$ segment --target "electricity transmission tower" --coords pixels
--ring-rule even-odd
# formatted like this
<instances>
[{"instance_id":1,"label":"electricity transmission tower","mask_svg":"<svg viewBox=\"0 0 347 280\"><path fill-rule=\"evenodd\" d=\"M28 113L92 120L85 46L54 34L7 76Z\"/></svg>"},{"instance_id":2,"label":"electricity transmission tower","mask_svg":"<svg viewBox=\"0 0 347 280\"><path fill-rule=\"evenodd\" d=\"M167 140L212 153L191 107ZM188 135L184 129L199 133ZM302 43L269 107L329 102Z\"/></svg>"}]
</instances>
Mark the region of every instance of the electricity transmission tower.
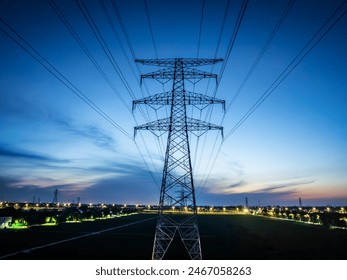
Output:
<instances>
[{"instance_id":1,"label":"electricity transmission tower","mask_svg":"<svg viewBox=\"0 0 347 280\"><path fill-rule=\"evenodd\" d=\"M54 191L53 204L57 204L58 200L58 190L57 189Z\"/></svg>"},{"instance_id":2,"label":"electricity transmission tower","mask_svg":"<svg viewBox=\"0 0 347 280\"><path fill-rule=\"evenodd\" d=\"M168 132L167 143L160 194L159 209L159 215L157 221L152 259L162 259L167 251L176 234L178 233L191 259L202 259L199 232L197 222L197 212L188 133L192 132L199 137L208 130L219 130L223 133L222 127L187 116L187 105L204 106L220 103L225 107L225 101L201 94L185 91L185 80L195 82L205 78L217 78L217 75L199 70L194 67L215 64L223 59L193 59L175 58L173 59L140 59L135 61L145 65L159 66L160 70L150 73L141 75L141 79L150 78L165 82L172 80L172 90L133 101L133 110L138 103L153 106L162 106L167 105L171 106L169 117L143 124L135 127L135 135L137 130L149 130L158 136L155 132L163 133ZM173 215L171 210L180 211L181 215Z\"/></svg>"}]
</instances>

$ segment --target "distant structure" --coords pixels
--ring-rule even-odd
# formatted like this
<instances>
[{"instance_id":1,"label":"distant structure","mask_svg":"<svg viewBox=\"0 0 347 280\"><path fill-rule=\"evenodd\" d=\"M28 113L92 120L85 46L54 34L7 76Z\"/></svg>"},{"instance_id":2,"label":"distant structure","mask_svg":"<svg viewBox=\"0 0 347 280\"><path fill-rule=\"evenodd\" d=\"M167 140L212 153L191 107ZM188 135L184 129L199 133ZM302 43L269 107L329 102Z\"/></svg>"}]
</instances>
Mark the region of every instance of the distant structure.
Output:
<instances>
[{"instance_id":1,"label":"distant structure","mask_svg":"<svg viewBox=\"0 0 347 280\"><path fill-rule=\"evenodd\" d=\"M299 207L302 208L302 200L300 196L299 199Z\"/></svg>"},{"instance_id":2,"label":"distant structure","mask_svg":"<svg viewBox=\"0 0 347 280\"><path fill-rule=\"evenodd\" d=\"M197 221L197 211L189 141L187 132L192 132L199 137L208 130L219 130L223 133L223 127L188 117L186 106L189 105L205 107L212 104L222 104L224 109L225 101L185 90L185 80L195 83L204 78L217 78L217 75L199 70L194 67L215 64L223 59L194 59L174 58L172 59L140 59L135 61L145 65L159 66L160 70L147 74L141 75L141 79L150 78L165 82L173 80L172 90L133 101L133 110L137 104L144 104L154 107L170 106L170 116L135 127L135 136L137 130L149 130L158 137L164 132L168 132L167 143L160 194L159 211L153 248L152 259L163 259L174 237L178 233L191 259L202 259L199 231ZM168 212L177 209L185 214L173 215Z\"/></svg>"},{"instance_id":3,"label":"distant structure","mask_svg":"<svg viewBox=\"0 0 347 280\"><path fill-rule=\"evenodd\" d=\"M78 197L77 200L77 204L81 203L80 202L80 197Z\"/></svg>"},{"instance_id":4,"label":"distant structure","mask_svg":"<svg viewBox=\"0 0 347 280\"><path fill-rule=\"evenodd\" d=\"M58 190L57 189L54 191L53 204L57 204L58 202Z\"/></svg>"},{"instance_id":5,"label":"distant structure","mask_svg":"<svg viewBox=\"0 0 347 280\"><path fill-rule=\"evenodd\" d=\"M248 197L245 197L245 206L247 210L249 208L248 201Z\"/></svg>"}]
</instances>

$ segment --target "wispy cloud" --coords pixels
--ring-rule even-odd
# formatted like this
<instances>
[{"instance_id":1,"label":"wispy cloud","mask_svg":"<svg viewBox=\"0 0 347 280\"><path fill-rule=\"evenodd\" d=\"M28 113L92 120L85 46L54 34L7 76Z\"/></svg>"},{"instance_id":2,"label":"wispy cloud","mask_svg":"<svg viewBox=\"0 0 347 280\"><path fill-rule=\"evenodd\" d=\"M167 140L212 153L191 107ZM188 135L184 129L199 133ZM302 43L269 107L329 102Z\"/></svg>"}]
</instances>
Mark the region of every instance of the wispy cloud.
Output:
<instances>
[{"instance_id":1,"label":"wispy cloud","mask_svg":"<svg viewBox=\"0 0 347 280\"><path fill-rule=\"evenodd\" d=\"M73 135L84 138L94 143L95 145L104 149L115 151L116 144L114 139L109 135L101 129L94 125L87 125L85 126L74 124L73 121L66 118L60 117L54 117L50 116L51 121L61 129Z\"/></svg>"},{"instance_id":2,"label":"wispy cloud","mask_svg":"<svg viewBox=\"0 0 347 280\"><path fill-rule=\"evenodd\" d=\"M44 161L40 166L42 172L33 172L29 176L22 176L8 175L0 177L0 199L26 201L31 200L33 196L41 197L41 201L51 201L55 189L59 190L61 199L68 201L76 200L77 197L81 197L83 202L105 202L110 201L116 203L158 203L159 186L154 183L148 171L139 164L135 162L123 163L115 163L105 162L101 165L85 167L71 167L68 165L51 165ZM61 176L58 174L72 174L72 176Z\"/></svg>"},{"instance_id":3,"label":"wispy cloud","mask_svg":"<svg viewBox=\"0 0 347 280\"><path fill-rule=\"evenodd\" d=\"M0 116L6 120L9 119L21 119L21 121L25 121L42 120L47 118L48 117L44 114L43 110L36 105L31 102L17 96L15 97L17 98L10 98L6 100L6 106L2 106L0 112Z\"/></svg>"},{"instance_id":4,"label":"wispy cloud","mask_svg":"<svg viewBox=\"0 0 347 280\"><path fill-rule=\"evenodd\" d=\"M81 194L86 200L95 201L96 198L100 201L112 201L115 203L127 203L131 204L142 203L158 203L159 186L157 186L149 175L148 171L139 167L135 167L133 170L129 170L127 174L125 173L121 176L114 176L100 180L89 186L85 193Z\"/></svg>"},{"instance_id":5,"label":"wispy cloud","mask_svg":"<svg viewBox=\"0 0 347 280\"><path fill-rule=\"evenodd\" d=\"M269 197L267 198L275 197L283 199L292 198L294 194L298 192L298 187L306 185L311 184L315 182L315 180L298 180L295 178L296 180L290 179L281 180L277 181L279 183L267 183L255 184L251 182L240 181L224 186L217 182L216 183L217 187L211 187L206 190L209 195L227 195L225 196L234 195L234 196L243 195L261 197Z\"/></svg>"},{"instance_id":6,"label":"wispy cloud","mask_svg":"<svg viewBox=\"0 0 347 280\"><path fill-rule=\"evenodd\" d=\"M230 184L229 184L226 186L218 180L214 180L213 183L210 181L211 186L207 188L207 192L213 194L223 194L225 195L239 192L238 190L247 184L246 183L245 181L240 181Z\"/></svg>"},{"instance_id":7,"label":"wispy cloud","mask_svg":"<svg viewBox=\"0 0 347 280\"><path fill-rule=\"evenodd\" d=\"M235 183L234 183L227 186L228 189L231 189L239 187L245 185L245 182L244 181L240 181Z\"/></svg>"},{"instance_id":8,"label":"wispy cloud","mask_svg":"<svg viewBox=\"0 0 347 280\"><path fill-rule=\"evenodd\" d=\"M253 193L265 193L276 192L279 190L283 190L283 189L292 187L297 186L310 184L315 182L315 180L310 180L312 181L303 181L291 182L280 184L273 185L263 188L253 191Z\"/></svg>"},{"instance_id":9,"label":"wispy cloud","mask_svg":"<svg viewBox=\"0 0 347 280\"><path fill-rule=\"evenodd\" d=\"M38 153L15 148L0 147L0 156L12 159L16 159L34 162L43 162L62 163L66 163L70 162L68 160L58 159L57 158L42 154Z\"/></svg>"}]
</instances>

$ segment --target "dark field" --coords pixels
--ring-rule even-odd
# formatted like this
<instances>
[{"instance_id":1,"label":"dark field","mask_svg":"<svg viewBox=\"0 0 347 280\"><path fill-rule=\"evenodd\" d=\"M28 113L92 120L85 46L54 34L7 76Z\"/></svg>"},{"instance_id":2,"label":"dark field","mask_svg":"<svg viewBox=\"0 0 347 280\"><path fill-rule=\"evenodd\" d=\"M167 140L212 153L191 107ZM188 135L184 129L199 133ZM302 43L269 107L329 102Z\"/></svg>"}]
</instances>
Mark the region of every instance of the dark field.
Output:
<instances>
[{"instance_id":1,"label":"dark field","mask_svg":"<svg viewBox=\"0 0 347 280\"><path fill-rule=\"evenodd\" d=\"M347 231L337 230L330 230L322 227L270 219L256 216L236 215L199 215L198 218L201 238L203 259L258 259L262 260L269 259L285 259L289 260L308 259L347 259ZM63 224L56 226L42 226L32 227L26 230L7 230L0 231L0 257L8 256L4 259L46 259L51 260L96 259L151 259L151 255L156 221L155 215L147 214L140 214L120 218L72 224ZM167 259L187 259L186 254L180 240L175 240L167 253ZM87 236L49 246L44 245L87 234ZM98 233L100 231L140 221L146 221Z\"/></svg>"}]
</instances>

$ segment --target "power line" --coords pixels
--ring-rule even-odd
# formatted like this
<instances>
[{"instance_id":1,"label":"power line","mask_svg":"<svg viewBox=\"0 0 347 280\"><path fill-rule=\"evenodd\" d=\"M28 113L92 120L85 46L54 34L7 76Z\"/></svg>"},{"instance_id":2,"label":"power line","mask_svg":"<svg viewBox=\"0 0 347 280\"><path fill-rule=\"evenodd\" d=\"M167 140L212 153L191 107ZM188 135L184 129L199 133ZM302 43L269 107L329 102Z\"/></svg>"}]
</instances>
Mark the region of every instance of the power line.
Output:
<instances>
[{"instance_id":1,"label":"power line","mask_svg":"<svg viewBox=\"0 0 347 280\"><path fill-rule=\"evenodd\" d=\"M254 112L274 91L287 77L298 65L307 55L325 36L338 22L347 12L347 8L342 12L341 12L342 8L347 2L347 0L345 0L324 23L313 36L305 45L295 57L270 86L263 94L246 113L230 131L225 135L224 141L228 138L249 118ZM341 14L333 21L333 19L340 11ZM323 30L326 28L325 32ZM327 25L330 24L330 26Z\"/></svg>"},{"instance_id":2,"label":"power line","mask_svg":"<svg viewBox=\"0 0 347 280\"><path fill-rule=\"evenodd\" d=\"M248 72L245 77L240 86L233 97L228 106L226 110L226 114L228 112L247 82L257 66L259 62L268 48L277 32L282 24L285 20L289 12L293 6L295 2L295 0L290 0L284 11L275 26L259 54Z\"/></svg>"},{"instance_id":3,"label":"power line","mask_svg":"<svg viewBox=\"0 0 347 280\"><path fill-rule=\"evenodd\" d=\"M332 19L342 8L347 2L346 0L334 11L334 12L321 27L308 42L304 47L292 61L284 70L272 84L251 108L240 120L232 129L231 131L227 133L217 152L214 160L207 177L208 178L214 166L222 145L226 139L230 137L247 119L273 92L307 55L323 38L337 23L342 17L346 14L347 10L346 10L339 16L337 18L326 30L320 37L318 37L319 33L325 28ZM309 48L309 45L313 42L316 37L318 38ZM205 187L207 180L206 180L203 187ZM302 54L301 58L298 57ZM298 61L295 63L296 59Z\"/></svg>"},{"instance_id":4,"label":"power line","mask_svg":"<svg viewBox=\"0 0 347 280\"><path fill-rule=\"evenodd\" d=\"M129 49L131 54L134 61L136 61L136 55L133 47L128 33L121 14L115 1L116 0L111 0L112 8L115 14L120 26ZM142 134L141 133L141 137L153 167L155 170L157 175L158 173L156 167L153 161L153 158L151 154L148 149L147 145L143 138ZM105 5L102 4L105 13L108 18L112 28L116 34L115 29L111 20L108 12L105 6ZM152 172L149 168L149 167L143 155L141 153L141 157L145 162L146 167L150 173L156 185L158 185L156 180L155 180ZM141 70L137 62L135 64L140 77L142 74ZM157 148L162 158L163 156L161 152L160 141L159 144L159 148L157 144ZM144 85L148 95L149 95L149 91L146 83L144 81ZM138 125L135 115L133 113L133 117L135 121L136 125ZM127 57L126 53L123 47L122 48L123 52L126 57ZM117 38L118 42L122 45L121 41L120 41L118 35ZM144 94L142 88L140 88L141 90L142 95L144 98ZM149 120L149 115L147 107L146 108L147 114ZM141 113L142 112L142 108L140 108ZM103 2L100 0L100 4L101 3ZM136 80L139 82L137 78ZM141 87L141 83L139 83L140 85Z\"/></svg>"},{"instance_id":5,"label":"power line","mask_svg":"<svg viewBox=\"0 0 347 280\"><path fill-rule=\"evenodd\" d=\"M295 2L295 0L290 0L284 11L281 16L271 33L258 56L254 62L251 68L247 74L233 98L229 104L225 113L222 120L221 124L222 126L225 116L225 115L230 109L230 108L240 93L253 72L262 57L269 46L278 30L286 18L288 14ZM205 186L207 182L213 168L222 146L223 142L222 142L219 147L207 176L203 185L203 187ZM210 162L211 158L209 158ZM212 152L211 157L213 154Z\"/></svg>"},{"instance_id":6,"label":"power line","mask_svg":"<svg viewBox=\"0 0 347 280\"><path fill-rule=\"evenodd\" d=\"M224 12L221 29L220 30L219 35L215 52L214 57L215 58L217 58L218 53L224 31L226 22L230 7L231 1L232 0L228 0L226 7L224 11ZM209 88L210 82L210 80L208 80L207 85L205 92L206 95L207 93ZM215 65L212 65L211 69L211 73L214 69Z\"/></svg>"},{"instance_id":7,"label":"power line","mask_svg":"<svg viewBox=\"0 0 347 280\"><path fill-rule=\"evenodd\" d=\"M155 56L157 60L158 58L158 54L154 38L153 30L150 18L147 2L147 0L144 0L144 4L147 18L149 25L151 37L155 53Z\"/></svg>"},{"instance_id":8,"label":"power line","mask_svg":"<svg viewBox=\"0 0 347 280\"><path fill-rule=\"evenodd\" d=\"M291 0L286 7L275 27L271 33L268 39L251 68L241 85L237 92L229 104L225 113L227 113L233 103L253 72L264 53L270 44L274 36L281 25L285 19L289 11L293 5L295 1L296 0ZM217 159L222 146L223 142L222 142L219 147L207 176L203 185L203 188L206 184ZM222 124L225 116L225 114L224 115L222 120ZM216 143L215 141L214 148ZM210 162L211 158L209 158ZM213 152L211 155L212 156Z\"/></svg>"},{"instance_id":9,"label":"power line","mask_svg":"<svg viewBox=\"0 0 347 280\"><path fill-rule=\"evenodd\" d=\"M125 50L117 32L112 21L105 5L102 0L99 1L112 29L115 36L130 67L139 85L140 85L140 81L138 80L137 76L134 71L127 54ZM113 5L113 8L116 14L116 16L122 27L122 30L126 38L129 47L135 61L135 53L132 47L120 14L117 6L115 2L116 1L112 1ZM141 133L141 137L144 144L146 150L156 174L159 174L154 163L153 158L150 152L146 143L143 138L142 134ZM154 178L152 171L150 170L148 165L144 157L141 152L141 157L145 163L146 167L150 173L152 178L157 186L159 186L157 182ZM136 125L138 125L138 123L134 114L132 114L133 117ZM146 120L149 121L149 114L147 110L147 116ZM141 87L140 87L142 94L143 98L144 96L143 91ZM143 117L144 115L142 108L140 108L140 112L141 110ZM137 146L138 150L139 150L137 143L135 142ZM161 151L160 150L157 146L159 152Z\"/></svg>"},{"instance_id":10,"label":"power line","mask_svg":"<svg viewBox=\"0 0 347 280\"><path fill-rule=\"evenodd\" d=\"M224 31L227 18L227 14L228 15L231 2L231 0L228 0L226 6L225 10L224 8L224 13L222 21L222 23L218 38L215 52L214 57L216 60L221 41ZM206 91L205 89L205 94L207 94L211 80L209 79L207 82ZM205 135L202 152L200 154L202 155L203 153L206 142L206 139L207 135ZM200 158L197 170L199 170L202 158L202 156L201 155ZM211 72L213 72L215 65L213 64L211 68ZM198 138L197 145L198 146L200 142L200 141ZM208 111L206 116L208 116L209 113L213 113L209 111ZM194 162L196 158L196 156L195 155L194 158ZM195 162L194 164L194 170L195 168ZM196 152L197 150L199 148L196 148ZM207 120L207 117L204 119ZM207 109L210 110L210 109L211 108ZM211 117L212 116L208 117L211 118Z\"/></svg>"},{"instance_id":11,"label":"power line","mask_svg":"<svg viewBox=\"0 0 347 280\"><path fill-rule=\"evenodd\" d=\"M54 11L76 41L99 72L112 89L113 91L121 101L126 108L130 113L132 112L130 107L126 102L122 96L118 91L104 71L103 71L101 67L88 49L71 25L64 15L62 11L61 11L53 0L47 0L48 3Z\"/></svg>"},{"instance_id":12,"label":"power line","mask_svg":"<svg viewBox=\"0 0 347 280\"><path fill-rule=\"evenodd\" d=\"M123 33L133 58L135 62L136 61L136 57L135 52L133 48L128 34L117 5L115 1L113 0L112 1L112 6L117 18L119 22ZM141 133L141 137L145 146L145 148L149 156L153 166L156 171L157 175L158 173L154 164L153 159L150 152L149 151L146 143L143 138L142 134ZM141 77L141 71L137 63L136 62L137 69ZM157 145L158 152L162 155L161 151L160 146ZM133 113L133 117L136 123L136 125L138 125L137 121L134 114ZM140 87L142 94L143 98L144 97L144 93L143 92L142 87ZM145 87L148 93L149 95L149 91L147 86L145 83ZM107 15L108 14L107 10L104 6L104 11ZM148 118L149 121L149 117L148 108L146 107ZM127 56L125 52L123 47L122 47L124 55ZM122 45L121 41L119 39L119 43ZM109 20L110 24L112 24L111 20ZM154 43L154 35L152 38ZM140 86L142 85L141 84L138 80ZM152 30L151 32L152 36L153 35ZM151 31L152 29L150 24ZM147 11L148 13L148 9L147 7ZM142 110L142 108L139 109ZM102 2L101 0L99 1Z\"/></svg>"},{"instance_id":13,"label":"power line","mask_svg":"<svg viewBox=\"0 0 347 280\"><path fill-rule=\"evenodd\" d=\"M134 68L130 61L119 35L114 25L109 12L103 0L99 0L99 2L106 17L108 21L114 35L118 43L121 48L123 54L126 59L127 63L129 66L131 70L131 71L138 83L139 85L140 83L140 79L139 81L138 77L133 68Z\"/></svg>"},{"instance_id":14,"label":"power line","mask_svg":"<svg viewBox=\"0 0 347 280\"><path fill-rule=\"evenodd\" d=\"M112 1L112 6L117 18L119 22L127 43L134 60L136 59L135 52L133 48L129 37L124 24L120 13L115 1L113 0ZM100 1L101 5L115 35L117 40L121 47L123 53L127 60L129 65L130 65L131 69L133 69L122 43L116 31L109 14L106 7L101 0ZM154 163L153 158L150 152L146 143L143 138L142 134L141 133L141 137L145 147L145 149L149 157L156 174L159 174ZM141 154L142 159L145 161L146 167L150 173L152 178L154 179L154 177L145 160L144 156ZM147 119L144 115L142 108L139 109L142 113L142 114L147 121L149 121L149 115L147 107L146 106L147 115ZM140 86L141 84L133 70L133 74L138 82ZM133 117L136 124L137 125L139 124L138 123L134 114L132 114ZM142 88L140 87L143 98L144 94ZM141 76L141 72L138 66L137 69ZM160 154L160 147L156 146L159 152ZM154 180L155 184L158 185L156 180ZM147 85L146 87L147 91L148 91Z\"/></svg>"},{"instance_id":15,"label":"power line","mask_svg":"<svg viewBox=\"0 0 347 280\"><path fill-rule=\"evenodd\" d=\"M102 75L109 84L114 91L115 89L112 83L91 54L77 34L64 16L63 14L52 0L48 0L49 3L54 10L73 36L84 51L91 60L96 68L97 68ZM116 91L117 94L122 101L125 106L132 115L135 121L136 125L138 124L131 110L120 94ZM153 175L149 169L148 169L152 177L153 177ZM115 34L119 40L117 33L116 33L114 29ZM144 158L141 153L141 157L144 161ZM155 169L155 166L153 162L153 159L151 158L154 167ZM148 150L147 145L146 150L149 154ZM145 162L146 167L148 167L147 163ZM157 184L156 180L154 182ZM124 47L123 50L124 52Z\"/></svg>"},{"instance_id":16,"label":"power line","mask_svg":"<svg viewBox=\"0 0 347 280\"><path fill-rule=\"evenodd\" d=\"M135 95L132 90L124 75L114 57L100 31L89 11L85 4L83 0L75 0L75 1L78 6L84 17L98 41L106 55L120 79L126 89L130 95L134 100L135 96Z\"/></svg>"},{"instance_id":17,"label":"power line","mask_svg":"<svg viewBox=\"0 0 347 280\"><path fill-rule=\"evenodd\" d=\"M200 53L200 49L201 39L202 29L204 14L205 4L205 0L202 0L201 14L200 21L199 35L198 40L197 59L198 58L199 58Z\"/></svg>"},{"instance_id":18,"label":"power line","mask_svg":"<svg viewBox=\"0 0 347 280\"><path fill-rule=\"evenodd\" d=\"M52 65L41 55L20 35L15 31L4 21L0 19L7 27L9 29L18 37L17 39L13 36L10 33L0 26L1 30L26 52L31 56L47 70L68 88L81 99L89 106L100 115L107 121L131 140L133 140L138 149L138 147L132 136L129 134L100 108L83 93L73 84L58 70ZM83 43L66 20L63 22L66 23L69 30L74 35L74 37L80 45L87 55L92 61L97 68L101 70L101 73L104 73L97 63L91 55L89 56L90 53ZM155 184L158 186L158 184L153 175L146 162L142 153L140 151L140 155L144 162ZM146 147L146 151L149 153L147 146ZM59 12L59 8L54 11ZM151 158L154 167L153 159ZM49 3L54 5L56 3ZM55 7L57 6L52 6L52 8ZM157 175L159 173L156 171ZM135 122L137 124L136 119Z\"/></svg>"},{"instance_id":19,"label":"power line","mask_svg":"<svg viewBox=\"0 0 347 280\"><path fill-rule=\"evenodd\" d=\"M0 20L5 27L0 26L0 29L11 39L20 47L32 57L62 83L90 107L107 121L118 130L125 135L129 139L133 140L130 134L129 134L117 123L110 117L82 92L71 82L56 68L50 63L36 50L18 33L9 25L2 19L0 17Z\"/></svg>"},{"instance_id":20,"label":"power line","mask_svg":"<svg viewBox=\"0 0 347 280\"><path fill-rule=\"evenodd\" d=\"M228 0L227 3L223 17L221 29L219 35L215 52L214 57L215 58L217 58L217 56L221 42L222 36L224 32L226 22L230 7L231 1L232 0ZM214 67L214 65L211 66Z\"/></svg>"},{"instance_id":21,"label":"power line","mask_svg":"<svg viewBox=\"0 0 347 280\"><path fill-rule=\"evenodd\" d=\"M202 0L201 12L199 29L198 44L197 54L196 58L199 58L200 53L200 49L202 30L203 22L205 6L205 0ZM192 159L193 167L193 171L195 171L196 159L199 145L200 135L199 137L198 135L194 153L193 154L193 161ZM191 110L191 115L193 115L194 108L192 105ZM194 83L193 86L193 92L195 92L195 84L197 83ZM191 145L191 137L189 138L190 142L189 145ZM200 111L200 119L201 117L201 109ZM214 63L212 66L212 71L213 69ZM208 80L208 84L210 82L209 78Z\"/></svg>"},{"instance_id":22,"label":"power line","mask_svg":"<svg viewBox=\"0 0 347 280\"><path fill-rule=\"evenodd\" d=\"M155 41L154 33L151 19L148 6L147 0L144 0L144 3L146 15L149 27L151 38L155 54L155 58L158 59L158 53ZM165 105L165 109L166 117L170 116L167 108ZM164 146L163 140L160 136L161 145L158 146ZM165 91L165 84L166 83L162 82L163 91ZM158 66L158 69L160 70L163 68L160 66ZM150 95L148 88L145 89L147 89L147 93ZM139 71L140 69L138 63L136 63L138 67ZM162 156L163 158L163 153L162 153L159 151ZM157 110L156 112L156 117L157 115ZM136 59L135 61L137 61ZM141 71L140 72L141 74ZM146 84L145 85L146 87Z\"/></svg>"},{"instance_id":23,"label":"power line","mask_svg":"<svg viewBox=\"0 0 347 280\"><path fill-rule=\"evenodd\" d=\"M197 198L201 194L204 188L205 188L210 176L217 159L221 150L222 146L224 142L221 142L219 145L219 146L213 161L212 160L211 169L210 167L208 174L207 172L207 168L210 161L212 157L213 153L212 151L212 153L208 163L205 170L204 174L204 176L206 172L207 174L207 175L204 181L203 179L205 177L202 177L202 179L200 181L202 184L202 186L200 186L199 193L197 194ZM213 151L214 151L217 141L217 136L213 146ZM202 183L203 180L204 182Z\"/></svg>"},{"instance_id":24,"label":"power line","mask_svg":"<svg viewBox=\"0 0 347 280\"><path fill-rule=\"evenodd\" d=\"M234 27L232 35L229 41L228 47L220 72L218 76L217 82L213 95L213 97L215 97L219 87L220 82L222 78L228 61L236 40L242 22L248 5L248 0L244 0L241 5L238 15L236 23ZM207 112L205 120L206 122L207 118L209 123L210 121L212 116L213 108L208 108L211 109ZM230 2L227 3L227 8L225 12L223 20L222 29L224 29L224 26L226 18L227 13L230 6ZM215 146L215 144L207 162L209 163L214 152ZM202 151L204 151L207 137L205 135ZM219 43L221 39L221 33L218 41ZM211 166L212 170L213 166Z\"/></svg>"},{"instance_id":25,"label":"power line","mask_svg":"<svg viewBox=\"0 0 347 280\"><path fill-rule=\"evenodd\" d=\"M145 164L147 171L151 174L149 175L153 178L152 179L159 190L159 184L154 176L152 171L150 169L145 159L143 154L142 154L141 150L138 145L135 139L134 142L134 143L142 159ZM141 135L142 140L144 141L143 137ZM158 173L156 170L156 174L158 175Z\"/></svg>"},{"instance_id":26,"label":"power line","mask_svg":"<svg viewBox=\"0 0 347 280\"><path fill-rule=\"evenodd\" d=\"M116 16L121 28L126 41L133 59L135 62L137 57L136 56L129 36L125 25L120 12L116 3L115 0L111 0L113 10L114 10ZM137 69L140 76L141 76L142 72L138 64L139 63L135 63ZM145 81L143 81L143 85L144 85L148 95L150 95L147 85Z\"/></svg>"},{"instance_id":27,"label":"power line","mask_svg":"<svg viewBox=\"0 0 347 280\"><path fill-rule=\"evenodd\" d=\"M216 89L214 93L214 98L218 89L218 85L219 85L222 78L227 64L232 50L234 46L239 30L245 14L247 8L248 2L248 0L244 0L242 3L235 27L234 28L233 33L230 39L227 51L225 56L224 61L222 65L221 70L218 76L217 86Z\"/></svg>"},{"instance_id":28,"label":"power line","mask_svg":"<svg viewBox=\"0 0 347 280\"><path fill-rule=\"evenodd\" d=\"M99 0L99 1L104 12L107 18L113 32L119 45L120 46L124 56L131 70L131 71L139 85L140 85L140 80L138 79L138 75L136 74L133 66L131 63L126 51L115 27L113 23L110 15L106 6L103 1L104 0ZM146 108L147 118L144 119L150 120L149 119L149 113L147 107ZM142 109L142 108L139 109L143 116L145 114ZM142 95L143 98L144 96L144 94L141 86L140 88Z\"/></svg>"}]
</instances>

